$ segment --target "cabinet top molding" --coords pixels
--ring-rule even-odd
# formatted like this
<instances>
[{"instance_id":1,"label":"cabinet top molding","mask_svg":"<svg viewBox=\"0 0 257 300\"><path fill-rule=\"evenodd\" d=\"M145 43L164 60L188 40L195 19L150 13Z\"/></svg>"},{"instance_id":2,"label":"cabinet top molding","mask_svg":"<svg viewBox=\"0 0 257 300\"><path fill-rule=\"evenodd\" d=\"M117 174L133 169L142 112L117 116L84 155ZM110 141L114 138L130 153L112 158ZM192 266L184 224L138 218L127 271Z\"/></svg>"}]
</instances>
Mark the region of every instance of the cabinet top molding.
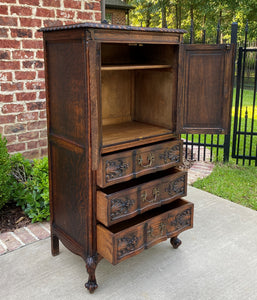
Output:
<instances>
[{"instance_id":1,"label":"cabinet top molding","mask_svg":"<svg viewBox=\"0 0 257 300\"><path fill-rule=\"evenodd\" d=\"M40 32L44 32L55 31L65 30L81 28L105 29L121 30L132 31L156 32L169 33L177 33L182 34L187 33L187 31L182 29L176 29L160 28L140 27L121 25L114 25L98 23L80 23L78 24L72 24L63 26L59 26L47 27L39 29Z\"/></svg>"}]
</instances>

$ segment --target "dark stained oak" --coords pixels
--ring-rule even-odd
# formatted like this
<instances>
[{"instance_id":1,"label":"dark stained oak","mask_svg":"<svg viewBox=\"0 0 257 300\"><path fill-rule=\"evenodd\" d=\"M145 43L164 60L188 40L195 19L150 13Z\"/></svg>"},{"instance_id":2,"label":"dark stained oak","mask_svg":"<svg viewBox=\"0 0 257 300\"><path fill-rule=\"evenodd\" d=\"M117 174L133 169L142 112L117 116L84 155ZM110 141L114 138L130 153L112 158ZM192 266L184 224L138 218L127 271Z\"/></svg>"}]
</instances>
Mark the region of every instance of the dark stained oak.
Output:
<instances>
[{"instance_id":1,"label":"dark stained oak","mask_svg":"<svg viewBox=\"0 0 257 300\"><path fill-rule=\"evenodd\" d=\"M170 68L173 66L171 65L116 65L105 65L101 67L101 70L104 71L109 70L107 71L114 70L133 70L150 69L163 69Z\"/></svg>"},{"instance_id":2,"label":"dark stained oak","mask_svg":"<svg viewBox=\"0 0 257 300\"><path fill-rule=\"evenodd\" d=\"M231 108L233 79L232 77L233 71L233 57L234 53L233 46L223 45L183 45L180 49L179 80L181 83L178 89L178 119L177 130L181 133L220 133L225 134L229 132L230 128L230 112Z\"/></svg>"},{"instance_id":3,"label":"dark stained oak","mask_svg":"<svg viewBox=\"0 0 257 300\"><path fill-rule=\"evenodd\" d=\"M171 130L158 126L145 123L137 122L123 122L118 124L104 125L102 128L103 135L102 144L102 154L110 153L119 150L127 149L129 147L134 147L146 145L150 143L158 142L168 140L177 136Z\"/></svg>"},{"instance_id":4,"label":"dark stained oak","mask_svg":"<svg viewBox=\"0 0 257 300\"><path fill-rule=\"evenodd\" d=\"M85 263L89 278L85 285L91 294L98 286L95 274L97 265L103 257L114 265L168 238L175 249L182 244L177 235L193 226L193 204L180 198L187 194L187 174L176 168L182 164L183 144L178 134L185 132L200 133L221 133L228 132L232 91L233 59L233 49L228 45L182 45L184 29L146 28L126 26L116 26L93 23L77 24L43 29L46 85L49 165L49 183L51 222L51 251L54 256L59 254L59 240L73 253L82 257Z\"/></svg>"},{"instance_id":5,"label":"dark stained oak","mask_svg":"<svg viewBox=\"0 0 257 300\"><path fill-rule=\"evenodd\" d=\"M117 191L106 192L102 191L97 191L97 220L99 221L107 227L117 223L131 218L137 215L160 206L171 202L181 197L186 196L187 190L187 174L185 171L173 170L169 170L169 175L164 176L156 175L157 179L149 181L149 176L143 181L145 182L133 186L129 188L125 188ZM151 175L151 179L153 179L154 175Z\"/></svg>"},{"instance_id":6,"label":"dark stained oak","mask_svg":"<svg viewBox=\"0 0 257 300\"><path fill-rule=\"evenodd\" d=\"M135 218L130 221L122 222L107 228L102 225L97 225L97 245L99 253L106 259L114 265L132 256L141 252L145 249L149 248L158 243L165 240L170 237L176 236L183 231L192 227L193 223L193 204L184 200L179 199L163 208L151 211Z\"/></svg>"},{"instance_id":7,"label":"dark stained oak","mask_svg":"<svg viewBox=\"0 0 257 300\"><path fill-rule=\"evenodd\" d=\"M170 240L170 242L173 248L176 249L182 244L182 242L176 235L174 238L173 236Z\"/></svg>"},{"instance_id":8,"label":"dark stained oak","mask_svg":"<svg viewBox=\"0 0 257 300\"><path fill-rule=\"evenodd\" d=\"M97 184L101 187L105 187L122 182L148 174L174 167L182 164L182 141L178 140L171 141L160 143L153 145L127 151L123 151L118 153L102 156L100 162L97 174Z\"/></svg>"}]
</instances>

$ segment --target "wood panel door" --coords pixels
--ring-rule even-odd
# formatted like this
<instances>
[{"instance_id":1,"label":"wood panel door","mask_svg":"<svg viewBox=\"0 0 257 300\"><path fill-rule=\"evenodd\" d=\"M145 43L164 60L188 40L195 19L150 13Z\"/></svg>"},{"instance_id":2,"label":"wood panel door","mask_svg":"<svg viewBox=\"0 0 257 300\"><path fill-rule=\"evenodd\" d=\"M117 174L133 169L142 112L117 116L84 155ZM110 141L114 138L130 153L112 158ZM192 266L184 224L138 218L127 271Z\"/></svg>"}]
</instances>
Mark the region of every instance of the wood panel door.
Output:
<instances>
[{"instance_id":1,"label":"wood panel door","mask_svg":"<svg viewBox=\"0 0 257 300\"><path fill-rule=\"evenodd\" d=\"M229 132L233 83L234 58L234 49L233 45L181 45L179 54L178 87L178 105L177 133L209 133L216 134Z\"/></svg>"}]
</instances>

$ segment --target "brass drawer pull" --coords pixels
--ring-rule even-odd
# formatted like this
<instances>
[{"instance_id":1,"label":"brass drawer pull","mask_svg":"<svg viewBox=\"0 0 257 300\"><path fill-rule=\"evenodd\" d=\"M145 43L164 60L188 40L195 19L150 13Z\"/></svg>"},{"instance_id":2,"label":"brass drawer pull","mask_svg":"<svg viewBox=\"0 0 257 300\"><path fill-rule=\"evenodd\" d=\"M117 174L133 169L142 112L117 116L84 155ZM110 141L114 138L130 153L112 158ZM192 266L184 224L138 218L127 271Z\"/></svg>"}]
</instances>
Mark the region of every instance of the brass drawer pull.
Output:
<instances>
[{"instance_id":1,"label":"brass drawer pull","mask_svg":"<svg viewBox=\"0 0 257 300\"><path fill-rule=\"evenodd\" d=\"M146 191L142 192L141 197L143 202L146 202L153 203L158 201L158 198L160 194L160 192L159 188L153 188L152 193L152 194L154 197L154 199L147 200L147 193Z\"/></svg>"},{"instance_id":2,"label":"brass drawer pull","mask_svg":"<svg viewBox=\"0 0 257 300\"><path fill-rule=\"evenodd\" d=\"M139 166L144 167L142 168L146 168L151 167L155 159L154 154L150 152L150 153L147 157L147 164L144 164L143 161L142 155L139 155L138 158L138 162Z\"/></svg>"}]
</instances>

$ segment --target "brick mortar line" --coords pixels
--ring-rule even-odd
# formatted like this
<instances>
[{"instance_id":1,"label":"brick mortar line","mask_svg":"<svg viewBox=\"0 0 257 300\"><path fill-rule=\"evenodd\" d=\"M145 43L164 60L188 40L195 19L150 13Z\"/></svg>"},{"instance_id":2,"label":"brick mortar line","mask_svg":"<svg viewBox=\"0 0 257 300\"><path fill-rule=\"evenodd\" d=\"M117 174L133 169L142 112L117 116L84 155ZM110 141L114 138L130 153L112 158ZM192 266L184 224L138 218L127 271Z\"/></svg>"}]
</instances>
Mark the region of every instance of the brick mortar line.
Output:
<instances>
[{"instance_id":1,"label":"brick mortar line","mask_svg":"<svg viewBox=\"0 0 257 300\"><path fill-rule=\"evenodd\" d=\"M50 230L47 229L43 224L44 223L39 223L40 226L46 231L47 231L47 232L50 236Z\"/></svg>"},{"instance_id":2,"label":"brick mortar line","mask_svg":"<svg viewBox=\"0 0 257 300\"><path fill-rule=\"evenodd\" d=\"M21 243L21 246L27 245L13 232L10 232L10 233L17 241Z\"/></svg>"},{"instance_id":3,"label":"brick mortar line","mask_svg":"<svg viewBox=\"0 0 257 300\"><path fill-rule=\"evenodd\" d=\"M0 245L4 248L5 252L9 250L8 249L4 242L2 242L1 238L0 240ZM0 236L1 237L1 233ZM1 254L0 253L0 255L1 255Z\"/></svg>"},{"instance_id":4,"label":"brick mortar line","mask_svg":"<svg viewBox=\"0 0 257 300\"><path fill-rule=\"evenodd\" d=\"M52 11L54 10L55 12L57 9L64 10L72 10L84 12L89 12L87 11L94 12L100 12L100 10L89 9L85 9L83 4L80 8L65 7L61 8L60 6L53 6L37 5L27 4L9 3L3 3L0 5L5 6L12 8L31 8L32 12L31 16L39 17L36 15L37 9L44 9ZM0 14L1 15L11 17L23 17L23 16L18 14L15 12L13 13L9 12L9 14ZM28 17L28 15L25 15L25 17Z\"/></svg>"},{"instance_id":5,"label":"brick mortar line","mask_svg":"<svg viewBox=\"0 0 257 300\"><path fill-rule=\"evenodd\" d=\"M25 15L10 14L8 15L0 15L2 17L11 18L15 18L20 21L20 19L31 19L41 21L53 20L56 21L57 19L64 22L76 21L80 20L82 21L86 19L82 19L78 17L77 13L87 13L93 16L94 18L86 21L91 22L100 22L95 20L95 14L101 13L101 11L95 10L84 10L73 8L67 8L61 9L59 8L55 9L53 8L48 10L54 10L55 14L55 16L42 16L34 15L32 14L31 16ZM61 18L57 17L57 11L55 10L60 10L60 12L67 13L71 12L74 13L74 18L67 18L63 17ZM32 28L29 26L23 26L19 27L18 25L8 25L7 29L8 28L22 28L20 29L27 28ZM0 25L0 27L5 27L5 29L7 25ZM43 8L46 9L48 8Z\"/></svg>"},{"instance_id":6,"label":"brick mortar line","mask_svg":"<svg viewBox=\"0 0 257 300\"><path fill-rule=\"evenodd\" d=\"M38 241L41 240L26 226L23 228L32 236Z\"/></svg>"}]
</instances>

